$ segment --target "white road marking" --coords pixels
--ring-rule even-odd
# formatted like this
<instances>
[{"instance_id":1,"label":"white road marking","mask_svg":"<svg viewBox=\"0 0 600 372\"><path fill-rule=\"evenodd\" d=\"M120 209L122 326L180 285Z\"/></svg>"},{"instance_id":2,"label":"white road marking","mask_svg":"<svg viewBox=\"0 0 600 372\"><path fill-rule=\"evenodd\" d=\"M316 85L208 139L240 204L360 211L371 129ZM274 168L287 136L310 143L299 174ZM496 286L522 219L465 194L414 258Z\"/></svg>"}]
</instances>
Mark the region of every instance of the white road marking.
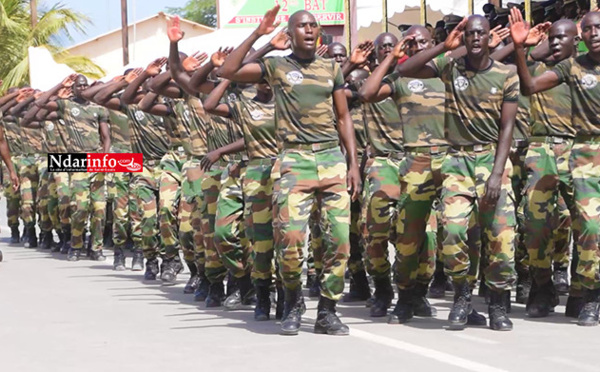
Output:
<instances>
[{"instance_id":1,"label":"white road marking","mask_svg":"<svg viewBox=\"0 0 600 372\"><path fill-rule=\"evenodd\" d=\"M570 360L570 359L559 357L547 357L543 359L545 359L552 362L560 364L583 371L597 372L598 371L598 367L596 367L586 364Z\"/></svg>"}]
</instances>

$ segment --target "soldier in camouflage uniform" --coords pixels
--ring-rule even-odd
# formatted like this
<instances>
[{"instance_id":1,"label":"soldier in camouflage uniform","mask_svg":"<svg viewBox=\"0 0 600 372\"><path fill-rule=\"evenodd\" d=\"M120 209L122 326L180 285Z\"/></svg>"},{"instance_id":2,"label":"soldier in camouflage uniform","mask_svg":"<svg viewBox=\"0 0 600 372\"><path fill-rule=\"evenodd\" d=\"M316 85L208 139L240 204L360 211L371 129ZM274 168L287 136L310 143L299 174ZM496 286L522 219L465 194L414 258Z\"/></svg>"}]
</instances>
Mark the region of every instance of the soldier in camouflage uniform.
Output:
<instances>
[{"instance_id":1,"label":"soldier in camouflage uniform","mask_svg":"<svg viewBox=\"0 0 600 372\"><path fill-rule=\"evenodd\" d=\"M107 122L108 118L107 110L82 98L81 93L88 88L87 79L82 75L72 75L36 100L37 106L43 106L50 111L56 111L59 117L65 121L69 135L73 152L81 153L108 152L110 148L110 134ZM70 181L70 186L72 205L72 225L71 247L68 257L69 261L78 261L84 242L84 232L89 219L92 246L91 259L104 262L105 258L102 252L105 213L106 209L105 178L103 173L97 172L76 172L71 174ZM49 98L61 89L72 86L74 98L70 99L60 99L50 103Z\"/></svg>"},{"instance_id":2,"label":"soldier in camouflage uniform","mask_svg":"<svg viewBox=\"0 0 600 372\"><path fill-rule=\"evenodd\" d=\"M596 66L600 60L600 47L596 41L600 26L600 12L591 12L585 15L581 23L582 38L589 52L574 58L565 59L548 71L542 72L533 78L528 70L522 46L529 33L520 13L511 12L511 35L515 44L516 61L524 94L530 95L558 87L563 83L568 86L571 94L572 127L575 135L569 160L569 171L573 177L575 213L576 219L574 230L579 229L579 237L577 243L578 263L576 271L584 289L583 303L579 305L572 302L570 312L576 312L577 306L581 309L578 315L578 324L582 326L597 326L600 318L600 287L598 257L600 234L600 213L596 207L600 202L600 123L598 119L600 112L600 87L598 83L600 75ZM564 134L570 126L558 129ZM541 146L550 151L549 144L545 143ZM563 162L557 159L557 167ZM538 259L530 254L531 260ZM557 168L553 173L560 172Z\"/></svg>"},{"instance_id":3,"label":"soldier in camouflage uniform","mask_svg":"<svg viewBox=\"0 0 600 372\"><path fill-rule=\"evenodd\" d=\"M19 178L18 172L20 165L20 161L22 157L22 144L21 140L20 129L14 117L7 112L11 105L10 101L15 99L19 93L18 88L12 88L8 90L7 95L1 98L1 109L4 114L2 120L2 126L4 130L4 135L10 151L11 157L11 161L14 167L15 173ZM5 162L3 165L3 183L4 193L7 203L7 217L8 225L11 230L11 244L16 244L20 243L19 224L21 198L19 190L11 187L10 178L5 176L10 173ZM17 102L12 102L13 106Z\"/></svg>"},{"instance_id":4,"label":"soldier in camouflage uniform","mask_svg":"<svg viewBox=\"0 0 600 372\"><path fill-rule=\"evenodd\" d=\"M0 155L3 161L3 168L9 171L3 173L3 177L10 180L10 185L7 186L11 188L15 191L19 189L19 180L11 160L10 151L5 135L5 133L2 125L0 125ZM3 116L2 111L0 111L0 123L2 122ZM0 250L0 261L2 261L2 253ZM1 102L6 97L1 97L0 102Z\"/></svg>"},{"instance_id":5,"label":"soldier in camouflage uniform","mask_svg":"<svg viewBox=\"0 0 600 372\"><path fill-rule=\"evenodd\" d=\"M441 170L443 175L442 200L444 231L443 258L447 274L452 278L455 291L454 303L449 315L450 326L461 329L466 325L472 309L468 275L471 263L469 259L468 230L473 213L478 213L489 264L485 269L486 284L491 290L489 309L491 330L511 330L513 326L507 315L511 288L516 278L514 263L514 249L516 218L513 193L509 177L512 171L512 164L508 159L519 94L519 81L516 73L506 66L489 58L489 23L483 16L472 16L460 23L450 34L445 43L417 54L398 67L402 76L425 78L439 77L445 85L446 137L451 147L443 162ZM434 58L445 51L457 48L461 43L463 29L467 56L454 60L447 58ZM434 65L426 65L431 59ZM467 62L471 69L466 68Z\"/></svg>"},{"instance_id":6,"label":"soldier in camouflage uniform","mask_svg":"<svg viewBox=\"0 0 600 372\"><path fill-rule=\"evenodd\" d=\"M242 65L243 60L254 42L261 36L273 32L279 5L268 11L256 31L239 47L230 54L221 72L223 76L234 81L259 82L264 79L275 91L275 115L277 122L277 139L281 145L280 162L280 191L277 198L278 218L275 227L281 229L277 256L285 290L285 309L281 327L282 334L296 335L299 330L303 308L301 288L302 249L306 238L309 215L316 198L321 197L322 215L331 234L331 244L326 244L321 277L321 296L314 332L346 336L350 331L335 314L336 302L341 298L344 285L344 274L349 253L350 191L354 200L358 196L360 179L356 155L356 149L353 125L348 111L344 90L344 80L339 64L315 56L316 40L320 30L315 18L310 12L300 11L290 16L288 32L293 53L287 57L269 57ZM340 137L348 154L348 165L339 145ZM337 128L333 123L337 115Z\"/></svg>"},{"instance_id":7,"label":"soldier in camouflage uniform","mask_svg":"<svg viewBox=\"0 0 600 372\"><path fill-rule=\"evenodd\" d=\"M372 159L366 172L366 181L363 190L363 205L367 236L365 238L366 244L367 270L372 277L375 285L374 301L369 313L373 317L382 317L387 315L387 310L390 305L394 295L390 277L391 273L391 265L388 258L388 244L391 232L397 227L393 223L400 198L399 167L401 161L404 156L401 122L397 108L390 96L377 103L365 103L363 107L366 134L370 148ZM394 34L384 33L378 36L375 41L375 52L380 64L391 52L398 41ZM386 73L393 73L393 66Z\"/></svg>"}]
</instances>

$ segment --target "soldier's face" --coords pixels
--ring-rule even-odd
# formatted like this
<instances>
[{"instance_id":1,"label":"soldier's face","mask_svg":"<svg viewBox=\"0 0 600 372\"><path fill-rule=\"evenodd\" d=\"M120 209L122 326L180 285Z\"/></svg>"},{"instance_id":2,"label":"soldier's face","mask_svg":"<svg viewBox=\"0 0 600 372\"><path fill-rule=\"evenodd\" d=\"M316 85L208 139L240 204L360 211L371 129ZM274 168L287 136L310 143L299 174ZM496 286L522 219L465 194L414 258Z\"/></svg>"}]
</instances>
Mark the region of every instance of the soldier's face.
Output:
<instances>
[{"instance_id":1,"label":"soldier's face","mask_svg":"<svg viewBox=\"0 0 600 372\"><path fill-rule=\"evenodd\" d=\"M430 33L425 30L420 29L410 34L415 37L409 44L407 53L409 57L411 57L424 50L428 49L432 47L432 39Z\"/></svg>"},{"instance_id":2,"label":"soldier's face","mask_svg":"<svg viewBox=\"0 0 600 372\"><path fill-rule=\"evenodd\" d=\"M380 64L393 50L398 41L393 35L388 34L381 37L376 40L376 52L378 60Z\"/></svg>"},{"instance_id":3,"label":"soldier's face","mask_svg":"<svg viewBox=\"0 0 600 372\"><path fill-rule=\"evenodd\" d=\"M87 89L89 87L87 79L83 76L79 76L76 80L74 85L73 86L73 93L75 97L81 98L81 93Z\"/></svg>"},{"instance_id":4,"label":"soldier's face","mask_svg":"<svg viewBox=\"0 0 600 372\"><path fill-rule=\"evenodd\" d=\"M590 52L595 53L600 53L600 12L589 12L583 19L581 25L582 33L581 31L582 38L586 46Z\"/></svg>"},{"instance_id":5,"label":"soldier's face","mask_svg":"<svg viewBox=\"0 0 600 372\"><path fill-rule=\"evenodd\" d=\"M297 17L294 23L289 25L290 29L288 31L291 38L292 50L312 51L316 51L316 43L320 33L320 28L314 16L308 13L303 13Z\"/></svg>"},{"instance_id":6,"label":"soldier's face","mask_svg":"<svg viewBox=\"0 0 600 372\"><path fill-rule=\"evenodd\" d=\"M574 32L569 32L567 25L562 24L554 25L549 31L549 44L553 59L556 63L570 57L573 54L576 36Z\"/></svg>"},{"instance_id":7,"label":"soldier's face","mask_svg":"<svg viewBox=\"0 0 600 372\"><path fill-rule=\"evenodd\" d=\"M337 63L342 64L347 60L347 52L345 47L341 45L338 44L334 44L334 45L328 48L328 53L329 57L334 59Z\"/></svg>"},{"instance_id":8,"label":"soldier's face","mask_svg":"<svg viewBox=\"0 0 600 372\"><path fill-rule=\"evenodd\" d=\"M267 83L260 83L256 84L256 86L257 91L258 91L266 94L271 93L271 88L269 84Z\"/></svg>"},{"instance_id":9,"label":"soldier's face","mask_svg":"<svg viewBox=\"0 0 600 372\"><path fill-rule=\"evenodd\" d=\"M464 34L464 41L468 54L474 56L479 56L488 51L489 35L490 31L488 22L483 17L477 17L469 20L466 26Z\"/></svg>"}]
</instances>

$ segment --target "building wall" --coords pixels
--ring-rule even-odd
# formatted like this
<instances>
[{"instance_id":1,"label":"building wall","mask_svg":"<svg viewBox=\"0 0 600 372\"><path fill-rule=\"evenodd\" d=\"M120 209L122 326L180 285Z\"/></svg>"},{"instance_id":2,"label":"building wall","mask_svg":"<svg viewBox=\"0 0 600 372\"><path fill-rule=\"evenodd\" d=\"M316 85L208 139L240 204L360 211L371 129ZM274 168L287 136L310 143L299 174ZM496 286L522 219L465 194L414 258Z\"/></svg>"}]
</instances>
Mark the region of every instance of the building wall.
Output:
<instances>
[{"instance_id":1,"label":"building wall","mask_svg":"<svg viewBox=\"0 0 600 372\"><path fill-rule=\"evenodd\" d=\"M134 34L133 26L129 26L129 56L130 64L138 63L141 67L156 58L168 55L169 42L166 33L166 20L164 16L159 16L140 23L136 26L135 39ZM75 46L69 49L72 54L83 55L90 58L107 72L107 76L113 76L122 72L123 67L123 58L121 32L114 32ZM212 30L181 21L181 27L184 32L186 38L202 35L212 32Z\"/></svg>"}]
</instances>

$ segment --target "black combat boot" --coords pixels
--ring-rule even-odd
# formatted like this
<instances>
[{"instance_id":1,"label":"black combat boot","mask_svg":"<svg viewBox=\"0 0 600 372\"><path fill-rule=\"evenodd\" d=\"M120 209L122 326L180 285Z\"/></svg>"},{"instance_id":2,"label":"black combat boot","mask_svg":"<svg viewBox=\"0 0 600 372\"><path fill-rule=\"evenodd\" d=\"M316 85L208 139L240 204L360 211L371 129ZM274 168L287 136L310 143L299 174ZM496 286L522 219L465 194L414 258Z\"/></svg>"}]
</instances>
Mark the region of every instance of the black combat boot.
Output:
<instances>
[{"instance_id":1,"label":"black combat boot","mask_svg":"<svg viewBox=\"0 0 600 372\"><path fill-rule=\"evenodd\" d=\"M136 249L134 252L132 262L132 271L142 271L144 268L144 260L143 251L140 249Z\"/></svg>"},{"instance_id":2,"label":"black combat boot","mask_svg":"<svg viewBox=\"0 0 600 372\"><path fill-rule=\"evenodd\" d=\"M583 307L578 317L578 325L583 326L597 326L599 322L600 304L600 289L590 290L586 288L584 296L584 302Z\"/></svg>"},{"instance_id":3,"label":"black combat boot","mask_svg":"<svg viewBox=\"0 0 600 372\"><path fill-rule=\"evenodd\" d=\"M205 301L208 294L210 284L203 271L198 274L200 280L198 284L198 286L194 292L194 301L200 302Z\"/></svg>"},{"instance_id":4,"label":"black combat boot","mask_svg":"<svg viewBox=\"0 0 600 372\"><path fill-rule=\"evenodd\" d=\"M529 317L534 318L540 318L547 317L552 312L554 312L554 308L559 304L559 299L558 294L551 280L539 286L534 279L529 298L526 305L526 312Z\"/></svg>"},{"instance_id":5,"label":"black combat boot","mask_svg":"<svg viewBox=\"0 0 600 372\"><path fill-rule=\"evenodd\" d=\"M76 249L70 248L67 257L67 261L79 261L81 253L81 249Z\"/></svg>"},{"instance_id":6,"label":"black combat boot","mask_svg":"<svg viewBox=\"0 0 600 372\"><path fill-rule=\"evenodd\" d=\"M445 295L446 288L448 281L448 279L443 270L443 264L438 261L436 263L436 267L432 282L431 282L429 290L429 298L443 298Z\"/></svg>"},{"instance_id":7,"label":"black combat boot","mask_svg":"<svg viewBox=\"0 0 600 372\"><path fill-rule=\"evenodd\" d=\"M437 315L437 311L429 302L426 297L427 295L428 286L421 283L417 283L413 289L412 294L412 298L413 312L415 316L422 317L433 317Z\"/></svg>"},{"instance_id":8,"label":"black combat boot","mask_svg":"<svg viewBox=\"0 0 600 372\"><path fill-rule=\"evenodd\" d=\"M184 268L179 256L175 256L175 257L168 259L167 258L163 259L163 264L160 277L163 285L172 285L176 284L177 276Z\"/></svg>"},{"instance_id":9,"label":"black combat boot","mask_svg":"<svg viewBox=\"0 0 600 372\"><path fill-rule=\"evenodd\" d=\"M383 317L387 316L387 311L394 297L394 292L392 287L391 282L389 277L374 279L375 287L375 291L374 295L375 299L370 309L370 317Z\"/></svg>"},{"instance_id":10,"label":"black combat boot","mask_svg":"<svg viewBox=\"0 0 600 372\"><path fill-rule=\"evenodd\" d=\"M68 253L71 249L71 230L70 226L63 230L64 242L64 243L61 248L60 253L63 254L68 254Z\"/></svg>"},{"instance_id":11,"label":"black combat boot","mask_svg":"<svg viewBox=\"0 0 600 372\"><path fill-rule=\"evenodd\" d=\"M105 226L103 234L103 246L106 248L110 248L114 247L113 234L113 224L111 223L105 223Z\"/></svg>"},{"instance_id":12,"label":"black combat boot","mask_svg":"<svg viewBox=\"0 0 600 372\"><path fill-rule=\"evenodd\" d=\"M51 252L55 253L60 252L65 242L63 230L57 230L57 234L59 239L59 242L53 245L52 249L51 247Z\"/></svg>"},{"instance_id":13,"label":"black combat boot","mask_svg":"<svg viewBox=\"0 0 600 372\"><path fill-rule=\"evenodd\" d=\"M321 285L320 280L321 276L319 271L316 271L316 273L309 289L308 293L308 297L312 298L316 298L320 297Z\"/></svg>"},{"instance_id":14,"label":"black combat boot","mask_svg":"<svg viewBox=\"0 0 600 372\"><path fill-rule=\"evenodd\" d=\"M343 302L349 302L366 301L371 297L371 293L366 273L363 269L351 275L350 284L350 289L348 293L343 297Z\"/></svg>"},{"instance_id":15,"label":"black combat boot","mask_svg":"<svg viewBox=\"0 0 600 372\"><path fill-rule=\"evenodd\" d=\"M567 300L565 312L565 316L567 317L574 318L578 318L585 303L583 297L579 297L569 296Z\"/></svg>"},{"instance_id":16,"label":"black combat boot","mask_svg":"<svg viewBox=\"0 0 600 372\"><path fill-rule=\"evenodd\" d=\"M523 304L527 304L530 295L532 284L532 279L529 271L521 271L523 272L518 272L518 276L516 288L516 303Z\"/></svg>"},{"instance_id":17,"label":"black combat boot","mask_svg":"<svg viewBox=\"0 0 600 372\"><path fill-rule=\"evenodd\" d=\"M275 314L276 320L280 320L284 317L283 316L285 305L285 292L281 284L277 284L276 287L276 312Z\"/></svg>"},{"instance_id":18,"label":"black combat boot","mask_svg":"<svg viewBox=\"0 0 600 372\"><path fill-rule=\"evenodd\" d=\"M144 274L144 280L149 281L151 281L156 280L159 273L159 263L157 258L155 257L156 258L147 259L146 264L146 270Z\"/></svg>"},{"instance_id":19,"label":"black combat boot","mask_svg":"<svg viewBox=\"0 0 600 372\"><path fill-rule=\"evenodd\" d=\"M315 281L317 280L317 275L314 273L310 273L312 274L307 274L306 285L305 283L305 288L309 289L313 286Z\"/></svg>"},{"instance_id":20,"label":"black combat boot","mask_svg":"<svg viewBox=\"0 0 600 372\"><path fill-rule=\"evenodd\" d=\"M249 273L243 277L236 279L236 284L238 289L226 299L224 305L225 309L230 310L239 310L251 308L255 305L256 301L256 296L250 275Z\"/></svg>"},{"instance_id":21,"label":"black combat boot","mask_svg":"<svg viewBox=\"0 0 600 372\"><path fill-rule=\"evenodd\" d=\"M292 290L285 288L284 293L285 298L284 303L284 310L281 325L281 335L297 335L300 328L304 305L302 293L300 286L294 290Z\"/></svg>"},{"instance_id":22,"label":"black combat boot","mask_svg":"<svg viewBox=\"0 0 600 372\"><path fill-rule=\"evenodd\" d=\"M98 249L100 250L92 250L90 254L90 259L94 261L97 261L101 262L106 261L106 258L103 253L102 249Z\"/></svg>"},{"instance_id":23,"label":"black combat boot","mask_svg":"<svg viewBox=\"0 0 600 372\"><path fill-rule=\"evenodd\" d=\"M393 310L390 314L388 320L388 324L402 324L407 322L413 318L414 310L414 289L405 290L398 289L398 300Z\"/></svg>"},{"instance_id":24,"label":"black combat boot","mask_svg":"<svg viewBox=\"0 0 600 372\"><path fill-rule=\"evenodd\" d=\"M270 294L270 287L271 285L270 280L257 280L255 285L256 299L256 306L254 310L254 319L257 321L268 321L270 318L271 301Z\"/></svg>"},{"instance_id":25,"label":"black combat boot","mask_svg":"<svg viewBox=\"0 0 600 372\"><path fill-rule=\"evenodd\" d=\"M18 225L10 226L11 232L10 244L19 244L20 242L20 236L19 227Z\"/></svg>"},{"instance_id":26,"label":"black combat boot","mask_svg":"<svg viewBox=\"0 0 600 372\"><path fill-rule=\"evenodd\" d=\"M214 283L210 283L209 288L208 294L205 301L207 308L220 307L225 299L225 290L223 282L221 281Z\"/></svg>"},{"instance_id":27,"label":"black combat boot","mask_svg":"<svg viewBox=\"0 0 600 372\"><path fill-rule=\"evenodd\" d=\"M34 248L38 247L38 240L37 238L35 225L32 225L27 227L28 232L26 241L24 243L24 247L27 248Z\"/></svg>"},{"instance_id":28,"label":"black combat boot","mask_svg":"<svg viewBox=\"0 0 600 372\"><path fill-rule=\"evenodd\" d=\"M23 233L22 231L20 242L21 243L25 244L24 243L28 242L29 238L28 238L30 230L27 226L24 226Z\"/></svg>"},{"instance_id":29,"label":"black combat boot","mask_svg":"<svg viewBox=\"0 0 600 372\"><path fill-rule=\"evenodd\" d=\"M559 295L567 295L569 291L569 282L567 268L564 268L559 265L555 265L553 273L553 280L555 288Z\"/></svg>"},{"instance_id":30,"label":"black combat boot","mask_svg":"<svg viewBox=\"0 0 600 372\"><path fill-rule=\"evenodd\" d=\"M336 314L336 301L321 296L320 301L319 299L317 318L314 328L314 333L318 334L341 335L349 335L349 328L345 324L344 325Z\"/></svg>"},{"instance_id":31,"label":"black combat boot","mask_svg":"<svg viewBox=\"0 0 600 372\"><path fill-rule=\"evenodd\" d=\"M186 263L190 271L190 278L186 284L183 290L184 294L190 294L194 293L198 286L200 282L200 278L198 275L198 270L195 262L191 261L186 261Z\"/></svg>"},{"instance_id":32,"label":"black combat boot","mask_svg":"<svg viewBox=\"0 0 600 372\"><path fill-rule=\"evenodd\" d=\"M509 331L513 329L513 324L507 315L507 297L510 298L510 291L500 291L490 290L490 303L488 307L489 321L489 326L492 330L505 331Z\"/></svg>"},{"instance_id":33,"label":"black combat boot","mask_svg":"<svg viewBox=\"0 0 600 372\"><path fill-rule=\"evenodd\" d=\"M118 271L124 271L126 270L125 261L125 255L123 249L119 247L114 248L113 266L113 270Z\"/></svg>"},{"instance_id":34,"label":"black combat boot","mask_svg":"<svg viewBox=\"0 0 600 372\"><path fill-rule=\"evenodd\" d=\"M463 329L467 323L469 314L472 312L471 293L468 282L465 280L453 282L454 290L454 302L448 317L449 324L451 329Z\"/></svg>"},{"instance_id":35,"label":"black combat boot","mask_svg":"<svg viewBox=\"0 0 600 372\"><path fill-rule=\"evenodd\" d=\"M55 243L54 240L52 231L47 231L42 233L43 237L41 248L44 249L49 250L53 248Z\"/></svg>"}]
</instances>

